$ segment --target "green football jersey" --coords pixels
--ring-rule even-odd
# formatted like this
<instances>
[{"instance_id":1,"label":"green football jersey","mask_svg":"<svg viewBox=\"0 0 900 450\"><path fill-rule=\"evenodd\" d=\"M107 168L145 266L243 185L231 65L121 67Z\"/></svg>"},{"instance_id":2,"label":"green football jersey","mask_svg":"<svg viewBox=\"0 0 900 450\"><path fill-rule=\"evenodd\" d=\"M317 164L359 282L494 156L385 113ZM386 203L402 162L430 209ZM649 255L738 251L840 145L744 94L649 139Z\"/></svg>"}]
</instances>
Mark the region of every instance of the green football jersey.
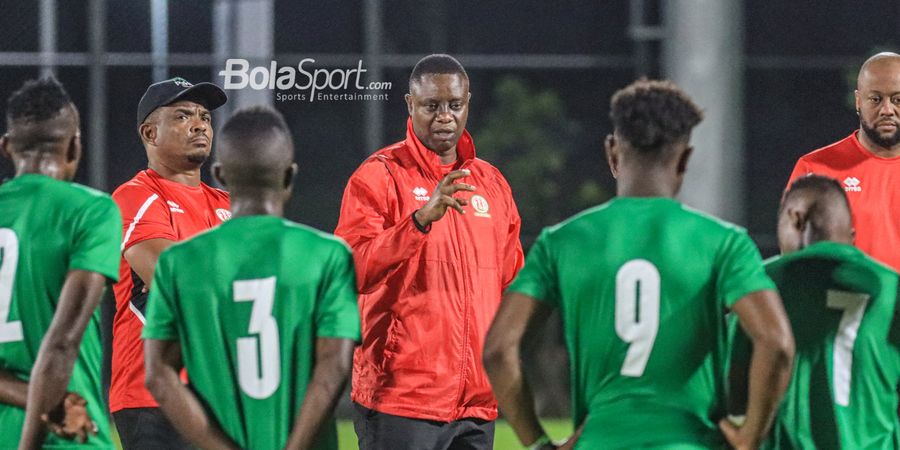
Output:
<instances>
[{"instance_id":1,"label":"green football jersey","mask_svg":"<svg viewBox=\"0 0 900 450\"><path fill-rule=\"evenodd\" d=\"M51 323L65 279L69 270L84 270L99 273L114 281L118 276L122 230L122 222L119 210L108 195L77 184L60 181L41 175L20 175L0 186L0 367L27 381L29 377L43 338ZM77 393L86 399L89 414L99 427L98 435L89 438L87 446L111 448L108 414L101 392L101 369L102 359L99 310L93 315L85 330L68 389ZM24 420L24 409L0 403L0 448L15 448L18 444ZM43 448L67 448L80 446L50 434Z\"/></svg>"},{"instance_id":2,"label":"green football jersey","mask_svg":"<svg viewBox=\"0 0 900 450\"><path fill-rule=\"evenodd\" d=\"M766 271L779 287L795 335L796 353L793 376L768 442L770 448L787 449L834 448L857 449L900 449L897 386L900 381L900 357L895 320L899 276L892 270L876 262L852 246L831 242L821 242L802 250L766 261Z\"/></svg>"},{"instance_id":3,"label":"green football jersey","mask_svg":"<svg viewBox=\"0 0 900 450\"><path fill-rule=\"evenodd\" d=\"M273 216L249 216L236 218L168 249L160 256L149 297L147 319L142 335L144 339L180 341L184 363L191 385L224 431L243 448L283 448L302 404L313 369L316 337L360 339L360 322L356 299L355 275L350 249L341 240L328 234ZM336 424L331 420L321 435L319 449L337 449Z\"/></svg>"},{"instance_id":4,"label":"green football jersey","mask_svg":"<svg viewBox=\"0 0 900 450\"><path fill-rule=\"evenodd\" d=\"M758 250L743 229L692 210L671 199L623 197L581 213L560 224L544 230L529 253L524 267L509 289L560 308L570 360L574 423L587 422L577 449L693 446L699 448L720 446L724 442L715 422L724 415L724 379L726 348L725 310L750 292L775 288L764 272Z\"/></svg>"}]
</instances>

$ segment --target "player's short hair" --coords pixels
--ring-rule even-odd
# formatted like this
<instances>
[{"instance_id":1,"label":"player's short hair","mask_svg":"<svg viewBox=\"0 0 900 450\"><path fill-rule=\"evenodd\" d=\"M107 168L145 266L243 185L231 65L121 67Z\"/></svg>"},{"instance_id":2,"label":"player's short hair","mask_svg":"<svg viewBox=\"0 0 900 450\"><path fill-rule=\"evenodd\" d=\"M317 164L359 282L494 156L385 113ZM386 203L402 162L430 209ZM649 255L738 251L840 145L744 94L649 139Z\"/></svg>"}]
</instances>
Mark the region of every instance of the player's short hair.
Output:
<instances>
[{"instance_id":1,"label":"player's short hair","mask_svg":"<svg viewBox=\"0 0 900 450\"><path fill-rule=\"evenodd\" d=\"M34 79L26 81L21 88L16 91L8 98L6 114L7 127L17 122L42 122L57 116L64 107L72 104L71 99L65 89L53 76L39 79Z\"/></svg>"},{"instance_id":2,"label":"player's short hair","mask_svg":"<svg viewBox=\"0 0 900 450\"><path fill-rule=\"evenodd\" d=\"M409 82L410 85L422 79L423 76L430 74L458 74L468 80L468 76L464 68L456 58L446 54L431 54L421 59L414 67L410 75Z\"/></svg>"},{"instance_id":3,"label":"player's short hair","mask_svg":"<svg viewBox=\"0 0 900 450\"><path fill-rule=\"evenodd\" d=\"M270 133L274 130L290 136L290 131L286 123L282 114L278 111L270 107L260 105L240 109L231 116L222 128L220 135L222 139L246 141L251 142Z\"/></svg>"},{"instance_id":4,"label":"player's short hair","mask_svg":"<svg viewBox=\"0 0 900 450\"><path fill-rule=\"evenodd\" d=\"M841 205L845 207L848 211L852 211L845 190L838 181L832 178L816 174L810 174L799 178L791 184L784 195L780 211L784 209L784 205L791 196L803 191L812 191L818 198L833 196L840 199Z\"/></svg>"},{"instance_id":5,"label":"player's short hair","mask_svg":"<svg viewBox=\"0 0 900 450\"><path fill-rule=\"evenodd\" d=\"M644 152L656 151L687 137L691 131L703 118L703 112L684 91L670 81L640 79L618 91L612 96L610 106L610 116L615 130L633 147Z\"/></svg>"}]
</instances>

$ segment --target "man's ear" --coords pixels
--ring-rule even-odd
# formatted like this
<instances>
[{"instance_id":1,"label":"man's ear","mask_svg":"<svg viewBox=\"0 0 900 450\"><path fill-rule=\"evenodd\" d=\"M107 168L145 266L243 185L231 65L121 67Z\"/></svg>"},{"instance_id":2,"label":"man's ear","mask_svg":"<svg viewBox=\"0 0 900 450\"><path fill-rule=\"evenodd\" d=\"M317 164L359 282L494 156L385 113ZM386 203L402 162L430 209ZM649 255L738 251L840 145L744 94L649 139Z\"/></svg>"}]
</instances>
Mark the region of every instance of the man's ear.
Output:
<instances>
[{"instance_id":1,"label":"man's ear","mask_svg":"<svg viewBox=\"0 0 900 450\"><path fill-rule=\"evenodd\" d=\"M8 147L9 143L8 134L3 134L0 138L0 155L7 159L12 160L12 154Z\"/></svg>"},{"instance_id":2,"label":"man's ear","mask_svg":"<svg viewBox=\"0 0 900 450\"><path fill-rule=\"evenodd\" d=\"M678 174L682 175L686 172L689 159L694 149L692 146L687 146L684 150L679 157L677 168Z\"/></svg>"},{"instance_id":3,"label":"man's ear","mask_svg":"<svg viewBox=\"0 0 900 450\"><path fill-rule=\"evenodd\" d=\"M139 134L141 139L144 143L156 146L157 131L158 132L157 126L153 123L144 122L139 127Z\"/></svg>"},{"instance_id":4,"label":"man's ear","mask_svg":"<svg viewBox=\"0 0 900 450\"><path fill-rule=\"evenodd\" d=\"M68 147L66 151L66 163L76 163L79 161L82 154L82 146L80 138L80 131L71 137Z\"/></svg>"},{"instance_id":5,"label":"man's ear","mask_svg":"<svg viewBox=\"0 0 900 450\"><path fill-rule=\"evenodd\" d=\"M408 113L411 117L413 114L413 98L411 94L407 93L404 97L407 106L408 112Z\"/></svg>"},{"instance_id":6,"label":"man's ear","mask_svg":"<svg viewBox=\"0 0 900 450\"><path fill-rule=\"evenodd\" d=\"M618 175L618 171L619 157L616 137L612 134L608 134L605 139L604 146L608 164L614 180Z\"/></svg>"},{"instance_id":7,"label":"man's ear","mask_svg":"<svg viewBox=\"0 0 900 450\"><path fill-rule=\"evenodd\" d=\"M227 185L224 179L222 172L222 166L220 162L214 162L211 168L211 172L214 179L222 186L227 188Z\"/></svg>"},{"instance_id":8,"label":"man's ear","mask_svg":"<svg viewBox=\"0 0 900 450\"><path fill-rule=\"evenodd\" d=\"M292 163L285 171L283 183L284 189L288 191L292 191L293 184L299 169L297 163Z\"/></svg>"}]
</instances>

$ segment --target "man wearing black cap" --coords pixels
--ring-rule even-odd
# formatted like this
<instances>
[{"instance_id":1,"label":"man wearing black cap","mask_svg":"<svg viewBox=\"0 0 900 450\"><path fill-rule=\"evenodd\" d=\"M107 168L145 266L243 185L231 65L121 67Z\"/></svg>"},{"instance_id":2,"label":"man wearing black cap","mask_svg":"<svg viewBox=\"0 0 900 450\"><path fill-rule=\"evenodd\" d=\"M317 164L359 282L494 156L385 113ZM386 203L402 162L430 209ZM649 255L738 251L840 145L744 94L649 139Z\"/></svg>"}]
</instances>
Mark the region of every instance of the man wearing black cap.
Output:
<instances>
[{"instance_id":1,"label":"man wearing black cap","mask_svg":"<svg viewBox=\"0 0 900 450\"><path fill-rule=\"evenodd\" d=\"M230 217L228 194L202 183L200 173L201 167L210 154L213 134L210 111L222 106L228 100L223 90L211 83L192 84L181 77L151 84L140 101L137 116L138 131L148 156L148 167L114 191L113 196L123 215L123 238L119 281L114 286L117 307L113 327L112 372L110 390L110 406L124 449L159 448L190 448L160 412L157 404L145 387L144 357L140 334L143 327L147 295L156 262L161 252L172 244L219 224Z\"/></svg>"}]
</instances>

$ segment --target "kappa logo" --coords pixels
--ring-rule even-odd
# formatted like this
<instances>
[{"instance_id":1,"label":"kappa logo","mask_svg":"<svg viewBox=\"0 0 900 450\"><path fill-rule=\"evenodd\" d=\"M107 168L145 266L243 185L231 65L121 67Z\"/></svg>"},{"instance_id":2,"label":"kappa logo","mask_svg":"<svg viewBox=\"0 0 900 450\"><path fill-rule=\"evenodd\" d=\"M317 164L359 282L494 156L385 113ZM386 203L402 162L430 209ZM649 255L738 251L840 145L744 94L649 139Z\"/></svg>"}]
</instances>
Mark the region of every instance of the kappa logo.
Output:
<instances>
[{"instance_id":1,"label":"kappa logo","mask_svg":"<svg viewBox=\"0 0 900 450\"><path fill-rule=\"evenodd\" d=\"M480 217L485 217L490 218L489 209L489 205L487 201L483 196L477 195L472 195L470 202L472 206L475 211L475 216Z\"/></svg>"},{"instance_id":2,"label":"kappa logo","mask_svg":"<svg viewBox=\"0 0 900 450\"><path fill-rule=\"evenodd\" d=\"M420 187L415 187L412 192L415 196L415 199L419 201L427 201L430 199L429 192L427 189Z\"/></svg>"},{"instance_id":3,"label":"kappa logo","mask_svg":"<svg viewBox=\"0 0 900 450\"><path fill-rule=\"evenodd\" d=\"M170 209L171 212L184 213L186 212L176 203L170 200L167 200L167 204L169 205Z\"/></svg>"},{"instance_id":4,"label":"kappa logo","mask_svg":"<svg viewBox=\"0 0 900 450\"><path fill-rule=\"evenodd\" d=\"M219 208L215 210L216 216L223 222L229 220L231 217L231 212L228 210L223 208Z\"/></svg>"},{"instance_id":5,"label":"kappa logo","mask_svg":"<svg viewBox=\"0 0 900 450\"><path fill-rule=\"evenodd\" d=\"M860 185L860 180L855 177L848 177L843 180L844 188L846 192L861 192L862 188Z\"/></svg>"}]
</instances>

